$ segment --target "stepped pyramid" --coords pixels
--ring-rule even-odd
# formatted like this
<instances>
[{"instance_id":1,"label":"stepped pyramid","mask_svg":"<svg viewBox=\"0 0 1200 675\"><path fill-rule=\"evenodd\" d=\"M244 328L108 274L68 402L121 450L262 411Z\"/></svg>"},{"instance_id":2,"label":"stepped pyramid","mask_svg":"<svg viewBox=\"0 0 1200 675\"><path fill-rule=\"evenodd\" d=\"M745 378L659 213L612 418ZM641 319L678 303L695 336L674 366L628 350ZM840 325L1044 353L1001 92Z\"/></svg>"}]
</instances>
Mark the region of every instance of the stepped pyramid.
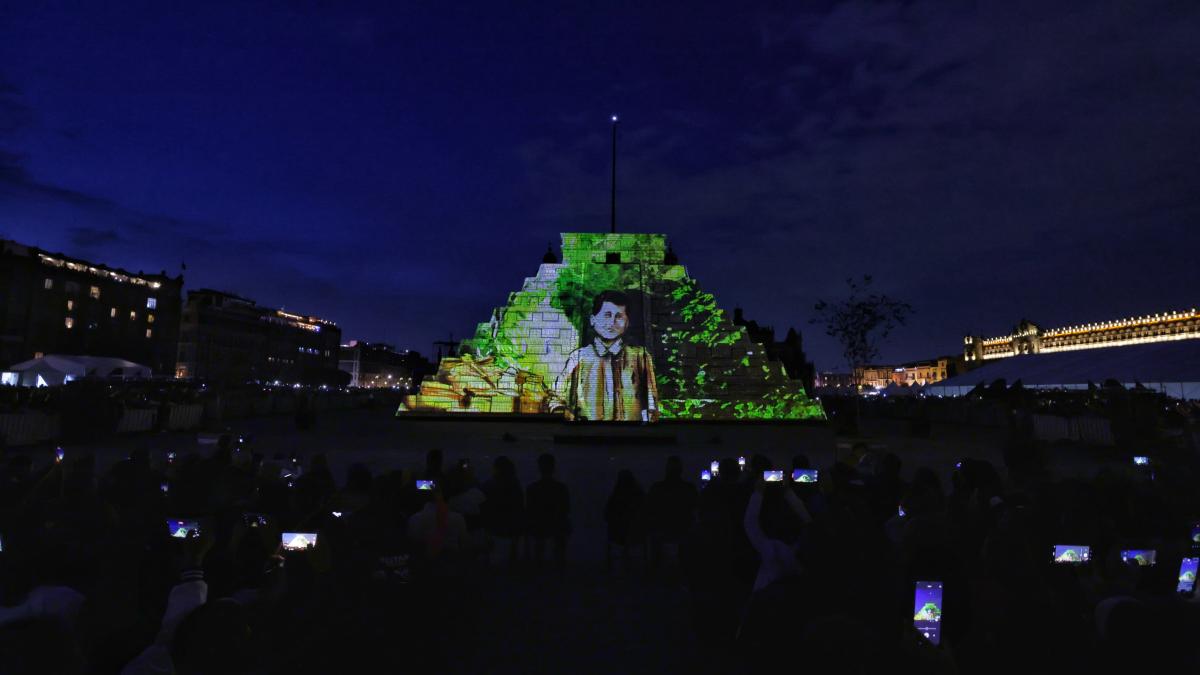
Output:
<instances>
[{"instance_id":1,"label":"stepped pyramid","mask_svg":"<svg viewBox=\"0 0 1200 675\"><path fill-rule=\"evenodd\" d=\"M781 362L769 360L764 346L755 342L718 307L712 295L701 290L683 266L668 261L665 235L566 233L562 235L563 263L542 263L535 276L526 278L520 290L510 294L506 305L494 310L489 321L479 324L473 336L460 344L456 355L443 358L436 374L422 382L419 394L406 396L397 414L413 411L463 413L549 413L563 397L561 386L573 352L589 350L594 338L589 324L593 299L602 291L620 291L628 297L629 328L622 337L624 344L644 349L652 363L657 395L649 405L661 419L822 419L825 415L819 403L807 397L800 382L789 378Z\"/></svg>"}]
</instances>

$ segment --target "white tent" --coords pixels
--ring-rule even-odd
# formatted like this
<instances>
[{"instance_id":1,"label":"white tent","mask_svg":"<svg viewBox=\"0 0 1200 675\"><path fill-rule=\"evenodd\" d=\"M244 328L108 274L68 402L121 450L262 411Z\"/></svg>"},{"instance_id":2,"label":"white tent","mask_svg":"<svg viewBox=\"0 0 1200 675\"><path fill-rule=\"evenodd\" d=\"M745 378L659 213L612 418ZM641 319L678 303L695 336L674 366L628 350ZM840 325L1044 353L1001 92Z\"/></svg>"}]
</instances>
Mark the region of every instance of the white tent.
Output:
<instances>
[{"instance_id":1,"label":"white tent","mask_svg":"<svg viewBox=\"0 0 1200 675\"><path fill-rule=\"evenodd\" d=\"M60 355L52 354L11 366L3 371L3 384L37 387L62 385L73 380L88 377L125 380L150 378L152 369L143 365L117 358L76 355Z\"/></svg>"},{"instance_id":2,"label":"white tent","mask_svg":"<svg viewBox=\"0 0 1200 675\"><path fill-rule=\"evenodd\" d=\"M989 385L1001 378L1010 386L1019 380L1025 388L1066 389L1086 389L1091 382L1098 385L1113 379L1128 389L1140 385L1178 399L1200 400L1200 338L1175 341L1016 356L993 360L974 370L928 385L925 389L925 395L959 396L967 394L979 384Z\"/></svg>"}]
</instances>

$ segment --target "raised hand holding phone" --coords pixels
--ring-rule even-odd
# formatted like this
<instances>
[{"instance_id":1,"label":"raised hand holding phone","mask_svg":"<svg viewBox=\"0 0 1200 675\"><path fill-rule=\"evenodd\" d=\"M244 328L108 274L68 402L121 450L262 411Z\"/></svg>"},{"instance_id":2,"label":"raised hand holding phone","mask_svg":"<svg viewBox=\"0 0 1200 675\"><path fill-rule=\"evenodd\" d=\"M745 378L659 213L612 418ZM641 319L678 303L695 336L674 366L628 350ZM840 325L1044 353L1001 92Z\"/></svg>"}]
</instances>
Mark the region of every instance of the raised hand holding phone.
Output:
<instances>
[{"instance_id":1,"label":"raised hand holding phone","mask_svg":"<svg viewBox=\"0 0 1200 675\"><path fill-rule=\"evenodd\" d=\"M934 645L939 645L941 641L941 633L943 601L942 597L943 585L941 581L917 581L915 584L913 625L921 635Z\"/></svg>"}]
</instances>

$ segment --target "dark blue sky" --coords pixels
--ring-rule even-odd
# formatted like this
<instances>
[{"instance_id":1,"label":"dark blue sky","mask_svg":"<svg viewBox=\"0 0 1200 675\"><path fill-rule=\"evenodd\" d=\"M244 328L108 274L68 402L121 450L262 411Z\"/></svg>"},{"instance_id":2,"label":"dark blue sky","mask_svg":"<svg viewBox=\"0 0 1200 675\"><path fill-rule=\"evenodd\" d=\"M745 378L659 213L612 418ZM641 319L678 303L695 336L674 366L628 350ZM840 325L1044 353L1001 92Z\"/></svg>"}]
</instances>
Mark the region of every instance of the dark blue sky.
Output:
<instances>
[{"instance_id":1,"label":"dark blue sky","mask_svg":"<svg viewBox=\"0 0 1200 675\"><path fill-rule=\"evenodd\" d=\"M456 3L445 9L402 8L399 3L195 3L12 3L0 11L0 236L127 268L176 272L186 260L188 288L215 287L340 322L346 338L385 340L426 352L450 331L460 338L534 272L547 243L564 231L603 231L608 219L608 114L622 116L621 230L668 233L688 271L730 311L736 304L763 323L801 328L819 368L839 367L839 349L807 322L816 299L837 297L848 274L872 273L881 289L911 302L918 312L883 348L884 359L912 359L959 351L966 332L1003 333L1023 316L1050 326L1200 305L1200 2L1015 1L963 3L927 2L716 3L565 3L505 10L506 3Z\"/></svg>"}]
</instances>

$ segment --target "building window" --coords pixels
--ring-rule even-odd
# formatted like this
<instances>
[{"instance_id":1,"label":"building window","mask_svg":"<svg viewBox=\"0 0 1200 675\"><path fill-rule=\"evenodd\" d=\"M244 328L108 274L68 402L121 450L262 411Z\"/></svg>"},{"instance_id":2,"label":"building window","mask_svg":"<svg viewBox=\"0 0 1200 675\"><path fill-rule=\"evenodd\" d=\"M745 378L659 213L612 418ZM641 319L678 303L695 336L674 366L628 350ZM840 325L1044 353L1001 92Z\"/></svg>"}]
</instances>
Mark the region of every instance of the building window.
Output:
<instances>
[{"instance_id":1,"label":"building window","mask_svg":"<svg viewBox=\"0 0 1200 675\"><path fill-rule=\"evenodd\" d=\"M52 278L44 278L44 289L49 290L53 289L54 284Z\"/></svg>"},{"instance_id":2,"label":"building window","mask_svg":"<svg viewBox=\"0 0 1200 675\"><path fill-rule=\"evenodd\" d=\"M72 311L74 305L73 300L67 300L67 311Z\"/></svg>"},{"instance_id":3,"label":"building window","mask_svg":"<svg viewBox=\"0 0 1200 675\"><path fill-rule=\"evenodd\" d=\"M130 314L130 320L132 321L137 319L137 315L136 311L131 311Z\"/></svg>"},{"instance_id":4,"label":"building window","mask_svg":"<svg viewBox=\"0 0 1200 675\"><path fill-rule=\"evenodd\" d=\"M155 318L153 314L148 314L147 317L147 323L154 323Z\"/></svg>"},{"instance_id":5,"label":"building window","mask_svg":"<svg viewBox=\"0 0 1200 675\"><path fill-rule=\"evenodd\" d=\"M148 297L146 303L146 309L156 309L156 298L152 297Z\"/></svg>"},{"instance_id":6,"label":"building window","mask_svg":"<svg viewBox=\"0 0 1200 675\"><path fill-rule=\"evenodd\" d=\"M145 337L147 338L151 338L152 336L152 329L148 328L147 328L145 332Z\"/></svg>"},{"instance_id":7,"label":"building window","mask_svg":"<svg viewBox=\"0 0 1200 675\"><path fill-rule=\"evenodd\" d=\"M74 319L71 317L66 317L64 322L66 329L72 329L74 325Z\"/></svg>"},{"instance_id":8,"label":"building window","mask_svg":"<svg viewBox=\"0 0 1200 675\"><path fill-rule=\"evenodd\" d=\"M117 314L117 309L118 308L114 307L110 309L110 317L112 318L116 318Z\"/></svg>"},{"instance_id":9,"label":"building window","mask_svg":"<svg viewBox=\"0 0 1200 675\"><path fill-rule=\"evenodd\" d=\"M96 299L100 299L100 288L97 286L91 286L89 290L89 294L91 298Z\"/></svg>"}]
</instances>

